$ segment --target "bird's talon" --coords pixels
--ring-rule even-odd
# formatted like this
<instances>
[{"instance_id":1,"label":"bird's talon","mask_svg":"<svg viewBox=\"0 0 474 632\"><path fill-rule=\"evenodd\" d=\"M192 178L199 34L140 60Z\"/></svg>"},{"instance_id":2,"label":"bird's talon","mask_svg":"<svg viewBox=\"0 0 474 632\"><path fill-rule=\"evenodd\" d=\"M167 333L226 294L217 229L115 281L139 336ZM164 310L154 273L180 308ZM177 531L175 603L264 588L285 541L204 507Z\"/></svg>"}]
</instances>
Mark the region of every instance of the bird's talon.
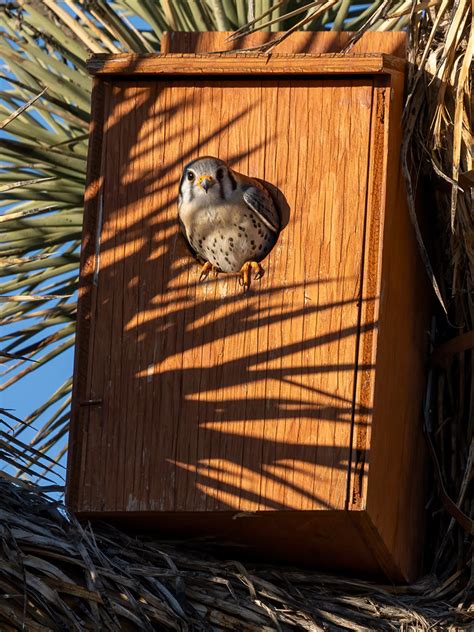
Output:
<instances>
[{"instance_id":1,"label":"bird's talon","mask_svg":"<svg viewBox=\"0 0 474 632\"><path fill-rule=\"evenodd\" d=\"M264 273L264 269L262 267L259 263L255 261L250 261L252 262L249 262L250 267L254 272L255 270L254 280L258 280L262 277Z\"/></svg>"},{"instance_id":2,"label":"bird's talon","mask_svg":"<svg viewBox=\"0 0 474 632\"><path fill-rule=\"evenodd\" d=\"M201 282L205 280L209 275L210 272L213 271L215 277L217 277L219 270L213 266L210 262L206 262L202 265L199 280Z\"/></svg>"},{"instance_id":3,"label":"bird's talon","mask_svg":"<svg viewBox=\"0 0 474 632\"><path fill-rule=\"evenodd\" d=\"M264 271L261 265L257 262L253 261L249 261L244 264L241 269L239 275L239 283L243 288L245 293L250 287L251 279L251 271L254 270L255 271L254 280L260 279L263 275Z\"/></svg>"},{"instance_id":4,"label":"bird's talon","mask_svg":"<svg viewBox=\"0 0 474 632\"><path fill-rule=\"evenodd\" d=\"M244 293L245 292L249 289L250 285L250 281L248 273L248 271L246 271L241 273L239 277L239 284L243 289Z\"/></svg>"}]
</instances>

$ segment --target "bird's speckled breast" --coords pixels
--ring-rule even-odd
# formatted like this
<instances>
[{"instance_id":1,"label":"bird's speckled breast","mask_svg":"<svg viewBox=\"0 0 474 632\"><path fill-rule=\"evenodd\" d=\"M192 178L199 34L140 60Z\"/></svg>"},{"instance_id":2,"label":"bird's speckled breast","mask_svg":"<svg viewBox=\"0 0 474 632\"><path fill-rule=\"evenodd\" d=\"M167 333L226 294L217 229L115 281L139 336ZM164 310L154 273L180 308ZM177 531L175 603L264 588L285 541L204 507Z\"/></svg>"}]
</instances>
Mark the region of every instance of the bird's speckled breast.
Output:
<instances>
[{"instance_id":1,"label":"bird's speckled breast","mask_svg":"<svg viewBox=\"0 0 474 632\"><path fill-rule=\"evenodd\" d=\"M275 237L271 231L252 213L251 209L243 209L241 200L239 204L228 201L221 205L217 204L207 207L200 207L191 204L186 206L186 212L180 208L180 217L186 228L188 239L192 247L204 260L208 261L223 272L239 272L244 263L251 260L260 261L268 254L274 243Z\"/></svg>"}]
</instances>

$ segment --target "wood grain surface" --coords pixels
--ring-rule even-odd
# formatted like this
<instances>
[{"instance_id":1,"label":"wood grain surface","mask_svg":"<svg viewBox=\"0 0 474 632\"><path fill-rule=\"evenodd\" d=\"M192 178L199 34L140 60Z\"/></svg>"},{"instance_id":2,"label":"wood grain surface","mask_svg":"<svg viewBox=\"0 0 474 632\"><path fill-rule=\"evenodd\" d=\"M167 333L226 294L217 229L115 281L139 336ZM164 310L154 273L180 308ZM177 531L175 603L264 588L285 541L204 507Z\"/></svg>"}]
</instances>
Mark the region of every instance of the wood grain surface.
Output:
<instances>
[{"instance_id":1,"label":"wood grain surface","mask_svg":"<svg viewBox=\"0 0 474 632\"><path fill-rule=\"evenodd\" d=\"M384 211L381 216L378 267L380 305L379 309L376 347L377 351L373 398L372 432L370 439L370 460L366 507L374 530L382 539L386 549L402 570L405 580L415 577L421 568L426 523L425 508L427 485L426 475L427 448L423 433L422 409L425 385L430 323L434 297L421 259L412 224L407 209L405 185L400 168L400 151L403 137L402 122L403 100L385 97L380 115L383 119L387 146L391 149L381 162L381 170L384 174L382 207ZM394 95L403 95L403 78L392 78L391 88Z\"/></svg>"},{"instance_id":2,"label":"wood grain surface","mask_svg":"<svg viewBox=\"0 0 474 632\"><path fill-rule=\"evenodd\" d=\"M168 75L177 74L185 76L214 75L228 74L245 76L258 74L271 75L301 74L320 75L336 75L387 74L403 72L406 62L398 57L377 53L347 55L339 54L288 54L272 53L271 55L250 53L166 54L138 55L126 53L113 55L105 54L97 54L90 57L87 63L87 67L90 73L96 75L122 75L129 76L153 74L158 75Z\"/></svg>"},{"instance_id":3,"label":"wood grain surface","mask_svg":"<svg viewBox=\"0 0 474 632\"><path fill-rule=\"evenodd\" d=\"M345 508L353 424L359 405L352 401L360 305L362 254L373 83L367 79L215 82L209 79L198 81L123 83L106 85L107 119L104 136L103 226L101 234L98 285L92 287L98 317L90 341L89 400L103 399L103 404L83 410L89 417L84 472L94 472L94 486L81 486L82 506L99 510L105 495L117 510L253 510ZM197 284L197 267L183 249L176 220L177 184L185 162L205 154L222 156L238 170L266 180L280 189L290 208L289 222L264 265L267 274L247 295L242 293L234 276ZM363 323L364 331L374 323Z\"/></svg>"},{"instance_id":4,"label":"wood grain surface","mask_svg":"<svg viewBox=\"0 0 474 632\"><path fill-rule=\"evenodd\" d=\"M407 37L406 32L388 32L368 31L351 44L354 33L330 31L322 32L300 31L294 33L283 41L274 49L274 53L281 54L293 54L297 53L314 54L341 53L350 45L349 54L385 54L406 59ZM269 33L262 31L255 32L235 40L229 41L230 32L167 32L163 34L161 41L161 53L202 53L224 51L233 51L260 46L284 34L282 32Z\"/></svg>"},{"instance_id":5,"label":"wood grain surface","mask_svg":"<svg viewBox=\"0 0 474 632\"><path fill-rule=\"evenodd\" d=\"M84 218L81 248L80 275L78 294L77 330L75 343L74 374L71 413L72 421L69 434L68 448L67 481L66 499L74 499L80 496L80 488L91 482L86 482L84 466L87 426L80 421L83 417L81 408L86 402L90 389L89 382L91 355L90 350L91 328L95 326L95 311L92 305L93 292L92 287L96 257L95 254L98 231L101 224L99 202L103 184L102 166L103 162L103 137L105 113L105 83L101 80L94 78L91 97L91 119L89 129L89 139L87 163L87 186L84 198Z\"/></svg>"}]
</instances>

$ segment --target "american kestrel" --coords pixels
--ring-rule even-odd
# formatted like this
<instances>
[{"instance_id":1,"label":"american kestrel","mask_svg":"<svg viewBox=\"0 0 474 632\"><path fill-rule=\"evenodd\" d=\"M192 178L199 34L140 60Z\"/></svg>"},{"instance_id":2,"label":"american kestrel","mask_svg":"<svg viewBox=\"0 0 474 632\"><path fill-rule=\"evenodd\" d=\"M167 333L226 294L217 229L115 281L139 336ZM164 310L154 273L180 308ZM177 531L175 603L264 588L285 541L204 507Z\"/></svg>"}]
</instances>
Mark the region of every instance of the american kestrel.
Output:
<instances>
[{"instance_id":1,"label":"american kestrel","mask_svg":"<svg viewBox=\"0 0 474 632\"><path fill-rule=\"evenodd\" d=\"M200 280L206 279L210 271L228 273L238 273L245 291L249 288L251 270L255 271L255 279L261 278L263 270L259 262L269 253L276 241L280 228L280 218L279 213L269 193L263 184L256 180L232 170L222 159L207 156L195 159L184 167L179 187L178 212L182 231L191 249L202 265Z\"/></svg>"}]
</instances>

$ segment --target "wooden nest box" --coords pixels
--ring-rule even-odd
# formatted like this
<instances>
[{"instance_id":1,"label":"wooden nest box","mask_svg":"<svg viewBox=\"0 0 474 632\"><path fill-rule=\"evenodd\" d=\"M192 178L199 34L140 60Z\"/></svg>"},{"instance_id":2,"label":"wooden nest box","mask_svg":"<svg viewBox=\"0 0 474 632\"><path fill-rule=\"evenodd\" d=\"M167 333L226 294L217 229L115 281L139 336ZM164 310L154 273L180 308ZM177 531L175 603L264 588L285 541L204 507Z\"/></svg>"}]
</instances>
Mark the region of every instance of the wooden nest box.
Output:
<instances>
[{"instance_id":1,"label":"wooden nest box","mask_svg":"<svg viewBox=\"0 0 474 632\"><path fill-rule=\"evenodd\" d=\"M194 36L195 54L94 56L88 65L94 76L91 137L84 226L67 501L80 518L118 519L137 529L162 533L211 536L238 543L256 557L373 574L383 572L394 580L410 580L419 572L422 546L424 445L420 420L427 321L426 283L406 205L400 158L405 62L400 57L380 53L316 54L329 36L302 34L292 41L293 51L269 55L199 54L206 37L223 45L222 34ZM244 294L233 275L198 283L199 271L180 238L176 202L183 165L203 154L222 157L236 170L272 184L282 208L288 208L277 244L263 263L265 276ZM167 40L168 50L177 49L177 35ZM403 36L383 34L391 46Z\"/></svg>"}]
</instances>

